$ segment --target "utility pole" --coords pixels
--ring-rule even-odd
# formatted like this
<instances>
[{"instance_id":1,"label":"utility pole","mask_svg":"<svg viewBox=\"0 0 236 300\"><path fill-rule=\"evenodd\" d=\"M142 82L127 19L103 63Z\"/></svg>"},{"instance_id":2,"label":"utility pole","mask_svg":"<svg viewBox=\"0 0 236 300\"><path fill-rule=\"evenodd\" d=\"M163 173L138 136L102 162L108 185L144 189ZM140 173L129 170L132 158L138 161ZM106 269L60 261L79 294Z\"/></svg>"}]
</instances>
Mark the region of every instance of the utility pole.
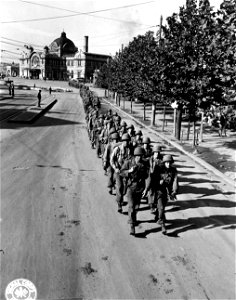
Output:
<instances>
[{"instance_id":1,"label":"utility pole","mask_svg":"<svg viewBox=\"0 0 236 300\"><path fill-rule=\"evenodd\" d=\"M152 107L152 112L151 125L154 126L155 126L155 116L156 108L156 104L153 100ZM163 17L161 14L160 18L159 33L159 48L161 45L162 29L162 27ZM160 97L161 99L161 94Z\"/></svg>"}]
</instances>

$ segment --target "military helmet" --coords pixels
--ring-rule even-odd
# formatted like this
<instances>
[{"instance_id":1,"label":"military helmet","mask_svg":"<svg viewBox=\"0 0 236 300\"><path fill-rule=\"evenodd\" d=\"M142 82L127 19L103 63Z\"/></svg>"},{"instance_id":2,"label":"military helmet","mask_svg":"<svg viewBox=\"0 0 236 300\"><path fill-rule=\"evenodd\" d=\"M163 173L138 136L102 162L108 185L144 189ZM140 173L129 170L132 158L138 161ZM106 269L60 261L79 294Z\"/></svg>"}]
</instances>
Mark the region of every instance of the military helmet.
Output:
<instances>
[{"instance_id":1,"label":"military helmet","mask_svg":"<svg viewBox=\"0 0 236 300\"><path fill-rule=\"evenodd\" d=\"M126 127L127 125L128 124L124 121L121 122L121 127Z\"/></svg>"},{"instance_id":2,"label":"military helmet","mask_svg":"<svg viewBox=\"0 0 236 300\"><path fill-rule=\"evenodd\" d=\"M150 144L151 142L149 137L145 137L143 140L143 144Z\"/></svg>"},{"instance_id":3,"label":"military helmet","mask_svg":"<svg viewBox=\"0 0 236 300\"><path fill-rule=\"evenodd\" d=\"M127 126L127 129L131 129L134 130L134 126L135 125L131 124Z\"/></svg>"},{"instance_id":4,"label":"military helmet","mask_svg":"<svg viewBox=\"0 0 236 300\"><path fill-rule=\"evenodd\" d=\"M166 155L164 155L163 160L163 162L173 162L174 161L172 155L168 154Z\"/></svg>"},{"instance_id":5,"label":"military helmet","mask_svg":"<svg viewBox=\"0 0 236 300\"><path fill-rule=\"evenodd\" d=\"M130 141L131 139L128 133L124 133L126 134L123 134L121 140L124 141Z\"/></svg>"},{"instance_id":6,"label":"military helmet","mask_svg":"<svg viewBox=\"0 0 236 300\"><path fill-rule=\"evenodd\" d=\"M155 144L153 147L152 151L154 152L158 152L162 151L162 146Z\"/></svg>"},{"instance_id":7,"label":"military helmet","mask_svg":"<svg viewBox=\"0 0 236 300\"><path fill-rule=\"evenodd\" d=\"M112 127L109 131L109 135L110 135L116 132L116 131L115 127Z\"/></svg>"},{"instance_id":8,"label":"military helmet","mask_svg":"<svg viewBox=\"0 0 236 300\"><path fill-rule=\"evenodd\" d=\"M117 139L119 139L119 134L116 132L112 134L111 137L112 140Z\"/></svg>"},{"instance_id":9,"label":"military helmet","mask_svg":"<svg viewBox=\"0 0 236 300\"><path fill-rule=\"evenodd\" d=\"M143 135L141 130L138 130L135 134L135 135L139 135L142 136Z\"/></svg>"},{"instance_id":10,"label":"military helmet","mask_svg":"<svg viewBox=\"0 0 236 300\"><path fill-rule=\"evenodd\" d=\"M134 156L141 156L145 154L145 152L143 148L141 147L136 147L134 151Z\"/></svg>"},{"instance_id":11,"label":"military helmet","mask_svg":"<svg viewBox=\"0 0 236 300\"><path fill-rule=\"evenodd\" d=\"M121 119L121 118L118 114L115 118L116 121L120 121Z\"/></svg>"}]
</instances>

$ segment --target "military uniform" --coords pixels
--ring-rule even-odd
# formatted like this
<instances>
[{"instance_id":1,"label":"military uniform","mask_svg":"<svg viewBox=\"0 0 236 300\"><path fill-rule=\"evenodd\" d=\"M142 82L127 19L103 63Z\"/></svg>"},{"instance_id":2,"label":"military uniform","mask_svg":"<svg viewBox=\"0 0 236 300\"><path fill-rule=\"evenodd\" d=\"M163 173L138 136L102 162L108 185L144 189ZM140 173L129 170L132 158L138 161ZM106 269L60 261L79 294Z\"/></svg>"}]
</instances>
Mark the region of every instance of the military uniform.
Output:
<instances>
[{"instance_id":1,"label":"military uniform","mask_svg":"<svg viewBox=\"0 0 236 300\"><path fill-rule=\"evenodd\" d=\"M168 200L173 199L177 193L178 191L178 179L177 172L176 168L170 165L169 169L165 166L165 162L173 162L171 155L165 155L163 158L163 164L160 168L156 166L152 177L152 185L155 189L156 199L157 199L158 217L158 222L161 226L162 224L162 229L163 233L166 233L165 224L165 208L167 204Z\"/></svg>"},{"instance_id":2,"label":"military uniform","mask_svg":"<svg viewBox=\"0 0 236 300\"><path fill-rule=\"evenodd\" d=\"M115 188L115 175L114 170L110 164L110 158L115 146L117 146L116 142L118 142L119 135L117 134L119 133L115 133L111 135L112 142L107 143L103 156L103 166L105 171L106 171L108 178L107 186L110 194L112 194L112 189Z\"/></svg>"},{"instance_id":3,"label":"military uniform","mask_svg":"<svg viewBox=\"0 0 236 300\"><path fill-rule=\"evenodd\" d=\"M122 212L122 209L123 197L125 193L125 187L123 179L124 178L120 176L120 172L121 168L125 161L126 160L131 158L131 151L129 146L125 147L123 143L122 144L114 148L114 149L111 155L110 164L112 168L113 168L115 172L116 182L116 199L118 206L118 212ZM130 138L128 134L124 134L122 137L122 142L125 141L130 141Z\"/></svg>"},{"instance_id":4,"label":"military uniform","mask_svg":"<svg viewBox=\"0 0 236 300\"><path fill-rule=\"evenodd\" d=\"M146 163L142 159L138 162L135 160L135 156L143 156L143 149L140 147L135 149L134 156L130 159L126 160L124 164L121 169L120 175L126 179L127 183L127 194L126 192L128 203L128 214L129 218L128 222L131 224L131 234L135 234L135 231L134 227L137 221L136 217L137 213L137 209L139 208L143 192L145 188L145 181L148 176L148 171Z\"/></svg>"}]
</instances>

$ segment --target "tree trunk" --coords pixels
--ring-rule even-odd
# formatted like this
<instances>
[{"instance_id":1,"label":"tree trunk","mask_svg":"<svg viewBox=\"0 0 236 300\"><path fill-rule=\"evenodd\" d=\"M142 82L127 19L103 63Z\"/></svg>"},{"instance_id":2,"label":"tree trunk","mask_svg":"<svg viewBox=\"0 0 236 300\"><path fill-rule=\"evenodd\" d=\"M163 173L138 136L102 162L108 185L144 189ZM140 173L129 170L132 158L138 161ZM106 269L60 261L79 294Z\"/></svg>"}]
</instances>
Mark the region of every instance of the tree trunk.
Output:
<instances>
[{"instance_id":1,"label":"tree trunk","mask_svg":"<svg viewBox=\"0 0 236 300\"><path fill-rule=\"evenodd\" d=\"M151 125L154 126L155 126L155 118L156 104L154 101L152 104L152 112Z\"/></svg>"},{"instance_id":2,"label":"tree trunk","mask_svg":"<svg viewBox=\"0 0 236 300\"><path fill-rule=\"evenodd\" d=\"M187 131L187 135L186 139L189 140L190 132L191 124L190 119L189 117Z\"/></svg>"},{"instance_id":3,"label":"tree trunk","mask_svg":"<svg viewBox=\"0 0 236 300\"><path fill-rule=\"evenodd\" d=\"M176 134L176 108L174 109L173 122L173 135L175 138Z\"/></svg>"},{"instance_id":4,"label":"tree trunk","mask_svg":"<svg viewBox=\"0 0 236 300\"><path fill-rule=\"evenodd\" d=\"M176 137L179 141L181 137L181 129L182 113L182 107L179 105L178 109L177 107L176 120Z\"/></svg>"},{"instance_id":5,"label":"tree trunk","mask_svg":"<svg viewBox=\"0 0 236 300\"><path fill-rule=\"evenodd\" d=\"M193 125L193 149L196 145L196 131L195 120L194 118Z\"/></svg>"},{"instance_id":6,"label":"tree trunk","mask_svg":"<svg viewBox=\"0 0 236 300\"><path fill-rule=\"evenodd\" d=\"M202 110L201 115L201 120L200 131L199 142L202 142L203 140L203 125L204 113Z\"/></svg>"},{"instance_id":7,"label":"tree trunk","mask_svg":"<svg viewBox=\"0 0 236 300\"><path fill-rule=\"evenodd\" d=\"M163 120L162 131L164 131L165 122L166 112L166 106L164 106L163 113Z\"/></svg>"},{"instance_id":8,"label":"tree trunk","mask_svg":"<svg viewBox=\"0 0 236 300\"><path fill-rule=\"evenodd\" d=\"M143 105L144 103L143 110L144 108L143 115L143 119L145 122L146 118L146 104L144 101Z\"/></svg>"},{"instance_id":9,"label":"tree trunk","mask_svg":"<svg viewBox=\"0 0 236 300\"><path fill-rule=\"evenodd\" d=\"M133 98L131 96L130 101L130 103L131 107L130 109L131 115L133 111L132 110Z\"/></svg>"}]
</instances>

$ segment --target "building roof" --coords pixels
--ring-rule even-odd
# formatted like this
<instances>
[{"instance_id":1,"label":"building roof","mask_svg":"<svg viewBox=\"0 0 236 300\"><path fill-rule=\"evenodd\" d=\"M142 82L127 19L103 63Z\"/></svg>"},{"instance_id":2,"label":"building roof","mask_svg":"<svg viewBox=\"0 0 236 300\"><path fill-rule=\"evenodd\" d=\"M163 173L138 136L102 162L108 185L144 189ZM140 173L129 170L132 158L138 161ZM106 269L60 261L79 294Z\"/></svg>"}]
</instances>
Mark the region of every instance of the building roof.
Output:
<instances>
[{"instance_id":1,"label":"building roof","mask_svg":"<svg viewBox=\"0 0 236 300\"><path fill-rule=\"evenodd\" d=\"M63 31L61 34L61 36L53 41L50 45L49 47L50 51L55 52L59 52L57 51L61 50L61 56L66 55L70 55L75 53L79 50L78 49L74 44L73 41L72 41L66 37L66 33Z\"/></svg>"}]
</instances>

